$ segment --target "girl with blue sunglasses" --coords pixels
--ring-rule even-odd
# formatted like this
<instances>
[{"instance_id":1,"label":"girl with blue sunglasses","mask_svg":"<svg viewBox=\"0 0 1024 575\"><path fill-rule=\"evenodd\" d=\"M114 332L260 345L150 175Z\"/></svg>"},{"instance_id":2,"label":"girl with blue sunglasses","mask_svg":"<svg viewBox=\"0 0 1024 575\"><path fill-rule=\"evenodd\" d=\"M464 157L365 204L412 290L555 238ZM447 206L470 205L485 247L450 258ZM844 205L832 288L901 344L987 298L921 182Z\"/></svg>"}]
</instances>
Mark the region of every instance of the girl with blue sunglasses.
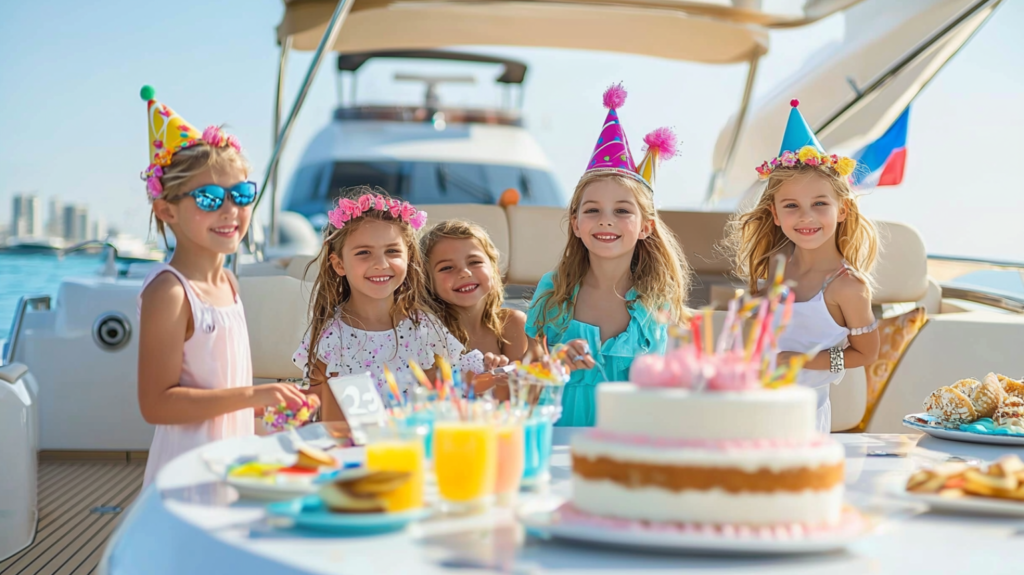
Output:
<instances>
[{"instance_id":1,"label":"girl with blue sunglasses","mask_svg":"<svg viewBox=\"0 0 1024 575\"><path fill-rule=\"evenodd\" d=\"M163 236L168 226L177 240L171 262L157 265L145 280L140 298L140 330L138 384L139 403L143 419L157 426L148 459L144 483L151 483L162 466L182 453L215 440L254 434L256 411L286 405L298 413L303 406L314 410L319 403L314 396L308 400L294 385L283 383L252 386L252 366L245 316L235 277L224 266L225 256L236 251L249 226L258 187L247 179L249 168L236 138L212 126L201 133L166 106L153 99L152 88L143 88L143 99L148 100L151 163L144 175L157 229Z\"/></svg>"}]
</instances>

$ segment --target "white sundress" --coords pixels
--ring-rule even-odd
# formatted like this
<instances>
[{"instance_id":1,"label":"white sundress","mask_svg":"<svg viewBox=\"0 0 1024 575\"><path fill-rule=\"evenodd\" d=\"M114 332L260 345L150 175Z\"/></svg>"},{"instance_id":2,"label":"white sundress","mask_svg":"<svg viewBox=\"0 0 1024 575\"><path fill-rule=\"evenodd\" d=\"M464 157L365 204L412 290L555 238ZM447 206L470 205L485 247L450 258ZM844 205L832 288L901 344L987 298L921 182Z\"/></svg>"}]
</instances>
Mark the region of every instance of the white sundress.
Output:
<instances>
[{"instance_id":1,"label":"white sundress","mask_svg":"<svg viewBox=\"0 0 1024 575\"><path fill-rule=\"evenodd\" d=\"M830 313L824 298L824 292L828 285L848 269L844 261L843 267L828 277L817 294L807 301L794 303L790 323L779 339L779 350L804 353L817 348L826 350L836 346L844 348L848 347L849 328L838 325ZM812 370L804 368L798 375L797 384L814 390L817 395L817 411L818 431L822 433L831 433L831 409L829 397L830 385L838 385L846 372L833 373L828 370Z\"/></svg>"},{"instance_id":2,"label":"white sundress","mask_svg":"<svg viewBox=\"0 0 1024 575\"><path fill-rule=\"evenodd\" d=\"M476 349L464 354L465 348L435 317L419 313L419 326L409 318L402 320L394 330L380 331L368 331L352 327L341 319L340 313L336 312L335 316L322 332L317 351L318 359L326 365L327 374L348 375L369 372L375 381L378 390L385 398L388 389L383 370L385 364L395 376L401 392L406 400L413 389L415 380L409 366L409 360L413 359L424 369L428 369L435 364L434 354L445 358L464 372L483 373L483 354ZM305 372L307 367L310 338L308 333L292 357L293 363Z\"/></svg>"}]
</instances>

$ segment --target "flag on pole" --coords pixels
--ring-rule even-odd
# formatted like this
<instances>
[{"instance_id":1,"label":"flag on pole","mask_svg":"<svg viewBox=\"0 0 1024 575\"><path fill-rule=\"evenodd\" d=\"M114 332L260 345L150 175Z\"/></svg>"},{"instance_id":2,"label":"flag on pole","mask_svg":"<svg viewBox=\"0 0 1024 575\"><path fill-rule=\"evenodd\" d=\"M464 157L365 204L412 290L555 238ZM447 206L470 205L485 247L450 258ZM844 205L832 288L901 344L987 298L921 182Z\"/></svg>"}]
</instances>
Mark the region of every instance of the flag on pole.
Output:
<instances>
[{"instance_id":1,"label":"flag on pole","mask_svg":"<svg viewBox=\"0 0 1024 575\"><path fill-rule=\"evenodd\" d=\"M904 111L882 136L867 146L860 150L853 156L860 166L854 175L854 185L858 188L866 188L878 186L890 186L899 185L902 181L904 173L906 158L906 141L910 106Z\"/></svg>"}]
</instances>

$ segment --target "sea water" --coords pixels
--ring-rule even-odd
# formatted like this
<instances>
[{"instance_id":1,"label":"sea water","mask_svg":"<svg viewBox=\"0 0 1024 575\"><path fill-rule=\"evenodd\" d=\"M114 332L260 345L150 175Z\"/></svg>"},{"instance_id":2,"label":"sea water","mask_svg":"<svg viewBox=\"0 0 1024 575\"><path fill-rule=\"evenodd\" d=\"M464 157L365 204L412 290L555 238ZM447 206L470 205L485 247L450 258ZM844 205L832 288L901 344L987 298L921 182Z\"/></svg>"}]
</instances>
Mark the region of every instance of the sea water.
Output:
<instances>
[{"instance_id":1,"label":"sea water","mask_svg":"<svg viewBox=\"0 0 1024 575\"><path fill-rule=\"evenodd\" d=\"M94 276L103 268L103 262L99 255L70 255L62 258L49 254L0 254L0 340L9 337L8 331L12 323L18 300L24 296L48 295L55 299L61 282L66 277Z\"/></svg>"}]
</instances>

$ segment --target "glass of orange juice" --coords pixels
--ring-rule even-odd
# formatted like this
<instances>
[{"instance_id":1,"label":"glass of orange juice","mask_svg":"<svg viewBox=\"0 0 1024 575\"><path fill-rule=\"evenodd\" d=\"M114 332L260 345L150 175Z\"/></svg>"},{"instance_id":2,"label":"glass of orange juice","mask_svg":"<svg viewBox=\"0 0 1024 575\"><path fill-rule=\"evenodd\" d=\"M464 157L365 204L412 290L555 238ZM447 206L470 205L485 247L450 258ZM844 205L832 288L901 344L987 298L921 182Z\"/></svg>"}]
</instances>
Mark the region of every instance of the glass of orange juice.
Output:
<instances>
[{"instance_id":1,"label":"glass of orange juice","mask_svg":"<svg viewBox=\"0 0 1024 575\"><path fill-rule=\"evenodd\" d=\"M495 489L498 443L496 426L492 422L470 420L466 421L455 418L439 418L434 425L432 454L438 489L445 512L462 513L486 509L492 502Z\"/></svg>"},{"instance_id":2,"label":"glass of orange juice","mask_svg":"<svg viewBox=\"0 0 1024 575\"><path fill-rule=\"evenodd\" d=\"M515 503L525 465L525 451L524 430L521 422L515 421L498 423L496 432L497 438L497 458L495 492L498 506L510 506Z\"/></svg>"},{"instance_id":3,"label":"glass of orange juice","mask_svg":"<svg viewBox=\"0 0 1024 575\"><path fill-rule=\"evenodd\" d=\"M386 471L409 472L412 476L409 482L383 497L387 512L400 512L420 509L423 505L424 469L424 451L422 437L413 429L374 428L368 430L366 441L366 468L372 471Z\"/></svg>"}]
</instances>

